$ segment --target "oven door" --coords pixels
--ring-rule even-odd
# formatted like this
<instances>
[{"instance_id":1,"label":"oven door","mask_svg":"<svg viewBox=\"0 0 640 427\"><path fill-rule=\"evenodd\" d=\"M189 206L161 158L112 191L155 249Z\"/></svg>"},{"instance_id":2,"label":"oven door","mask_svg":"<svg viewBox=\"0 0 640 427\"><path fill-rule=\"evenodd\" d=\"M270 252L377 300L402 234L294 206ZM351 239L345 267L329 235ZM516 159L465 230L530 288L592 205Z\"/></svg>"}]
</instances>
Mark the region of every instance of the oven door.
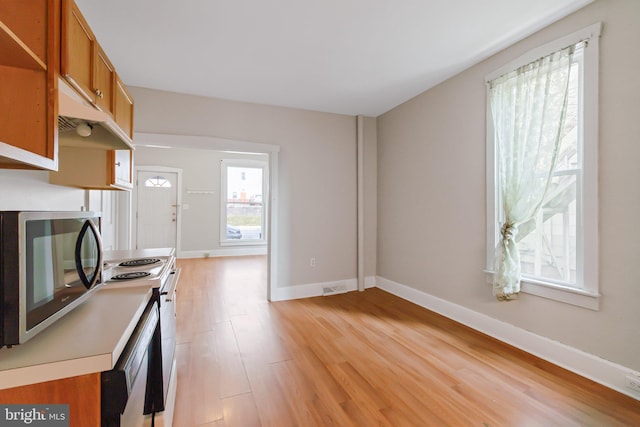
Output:
<instances>
[{"instance_id":1,"label":"oven door","mask_svg":"<svg viewBox=\"0 0 640 427\"><path fill-rule=\"evenodd\" d=\"M159 353L154 348L159 337L159 313L156 294L145 310L114 368L101 374L101 409L102 427L124 427L143 426L146 420L145 413L146 406L154 399L155 390L159 390L160 373L157 369Z\"/></svg>"}]
</instances>

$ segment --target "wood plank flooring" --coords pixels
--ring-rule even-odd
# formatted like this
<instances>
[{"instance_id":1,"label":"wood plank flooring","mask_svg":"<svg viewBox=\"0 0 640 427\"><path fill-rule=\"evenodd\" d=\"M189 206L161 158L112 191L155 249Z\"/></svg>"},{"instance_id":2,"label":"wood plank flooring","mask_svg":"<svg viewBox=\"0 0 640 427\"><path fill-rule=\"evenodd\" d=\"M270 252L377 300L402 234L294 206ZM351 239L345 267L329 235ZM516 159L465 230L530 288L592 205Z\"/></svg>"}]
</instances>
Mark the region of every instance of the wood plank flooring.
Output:
<instances>
[{"instance_id":1,"label":"wood plank flooring","mask_svg":"<svg viewBox=\"0 0 640 427\"><path fill-rule=\"evenodd\" d=\"M500 426L640 426L640 402L573 374L378 289L332 296L271 303L266 302L266 257L239 257L178 260L182 273L178 296L178 388L174 423L175 427L332 426L342 427L465 426L495 427Z\"/></svg>"}]
</instances>

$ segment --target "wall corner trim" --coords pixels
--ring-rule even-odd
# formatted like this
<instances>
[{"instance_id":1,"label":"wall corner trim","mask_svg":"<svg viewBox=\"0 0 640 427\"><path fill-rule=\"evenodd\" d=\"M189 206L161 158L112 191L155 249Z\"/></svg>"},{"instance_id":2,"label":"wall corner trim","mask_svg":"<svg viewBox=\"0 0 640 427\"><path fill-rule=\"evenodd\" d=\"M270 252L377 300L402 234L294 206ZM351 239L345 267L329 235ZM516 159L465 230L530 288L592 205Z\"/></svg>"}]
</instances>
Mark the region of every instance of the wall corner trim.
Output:
<instances>
[{"instance_id":1,"label":"wall corner trim","mask_svg":"<svg viewBox=\"0 0 640 427\"><path fill-rule=\"evenodd\" d=\"M625 379L628 374L633 373L638 374L631 369L542 336L523 329L462 306L399 283L377 276L376 281L377 287L381 289L467 326L568 370L640 401L640 392L636 392L625 387Z\"/></svg>"}]
</instances>

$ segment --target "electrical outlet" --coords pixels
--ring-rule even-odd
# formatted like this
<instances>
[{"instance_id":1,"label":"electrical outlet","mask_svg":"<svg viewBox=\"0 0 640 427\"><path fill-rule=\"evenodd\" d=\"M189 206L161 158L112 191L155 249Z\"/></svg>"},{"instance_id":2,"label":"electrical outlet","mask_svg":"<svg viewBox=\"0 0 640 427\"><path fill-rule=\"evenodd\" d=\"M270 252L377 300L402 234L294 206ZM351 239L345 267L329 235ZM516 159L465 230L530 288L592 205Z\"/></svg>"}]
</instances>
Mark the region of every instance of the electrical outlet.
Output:
<instances>
[{"instance_id":1,"label":"electrical outlet","mask_svg":"<svg viewBox=\"0 0 640 427\"><path fill-rule=\"evenodd\" d=\"M315 267L316 265L316 258L310 258L310 265L311 267Z\"/></svg>"},{"instance_id":2,"label":"electrical outlet","mask_svg":"<svg viewBox=\"0 0 640 427\"><path fill-rule=\"evenodd\" d=\"M626 387L635 391L640 392L640 377L632 375L627 375L626 380Z\"/></svg>"}]
</instances>

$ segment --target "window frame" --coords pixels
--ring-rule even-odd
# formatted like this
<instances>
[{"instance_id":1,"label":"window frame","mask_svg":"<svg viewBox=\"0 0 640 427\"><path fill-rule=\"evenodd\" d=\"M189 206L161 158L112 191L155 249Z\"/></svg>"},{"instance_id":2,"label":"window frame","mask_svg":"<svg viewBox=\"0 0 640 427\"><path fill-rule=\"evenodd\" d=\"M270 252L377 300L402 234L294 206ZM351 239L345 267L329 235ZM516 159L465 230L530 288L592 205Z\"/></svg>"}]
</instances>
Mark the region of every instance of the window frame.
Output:
<instances>
[{"instance_id":1,"label":"window frame","mask_svg":"<svg viewBox=\"0 0 640 427\"><path fill-rule=\"evenodd\" d=\"M581 70L583 74L582 101L578 108L582 117L578 138L582 140L581 150L582 160L582 167L577 176L577 244L576 287L568 286L523 275L521 282L521 292L546 298L594 310L599 310L598 255L598 124L599 40L602 24L598 22L578 31L545 44L528 52L484 77L487 83L502 75L566 47L584 40L588 40L588 46L584 48L583 66ZM497 225L501 210L497 187L498 183L493 123L489 101L489 84L486 88L486 185L487 207L486 266L487 282L493 283L494 250L499 238Z\"/></svg>"},{"instance_id":2,"label":"window frame","mask_svg":"<svg viewBox=\"0 0 640 427\"><path fill-rule=\"evenodd\" d=\"M269 170L267 161L247 159L220 159L220 171L221 175L220 184L220 212L219 235L219 244L222 246L256 246L267 245L268 239L267 233L268 215L267 203L268 197L268 192ZM262 169L262 218L261 225L262 237L259 239L226 239L227 215L227 202L228 198L227 189L227 169L230 167L238 167L255 168Z\"/></svg>"}]
</instances>

